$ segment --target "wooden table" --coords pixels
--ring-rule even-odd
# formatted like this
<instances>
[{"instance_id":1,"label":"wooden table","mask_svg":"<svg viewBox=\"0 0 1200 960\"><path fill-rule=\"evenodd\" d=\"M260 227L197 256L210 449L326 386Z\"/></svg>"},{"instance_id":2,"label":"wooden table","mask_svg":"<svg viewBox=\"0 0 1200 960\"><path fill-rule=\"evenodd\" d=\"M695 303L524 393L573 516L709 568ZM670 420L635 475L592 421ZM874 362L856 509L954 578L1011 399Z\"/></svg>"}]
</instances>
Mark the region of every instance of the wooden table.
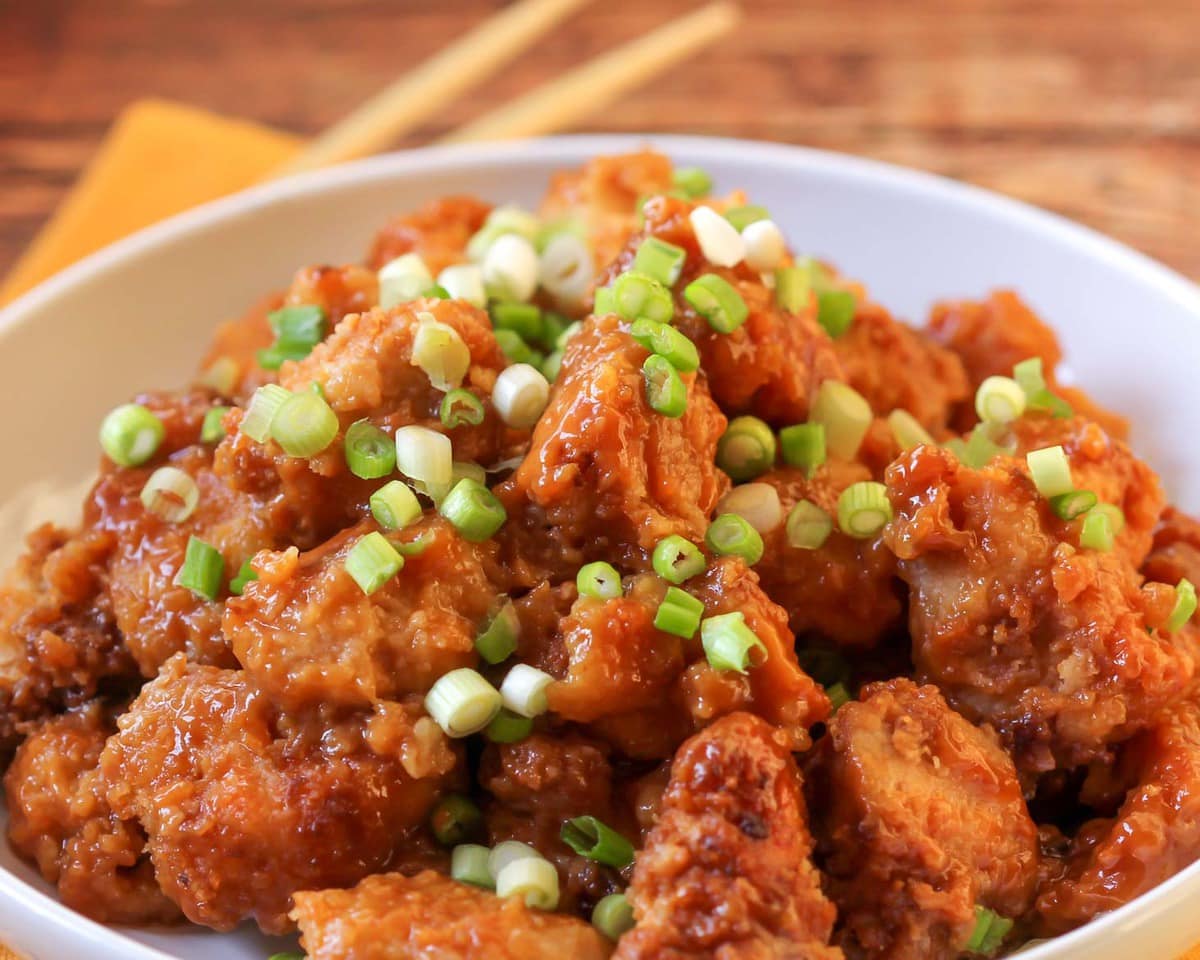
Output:
<instances>
[{"instance_id":1,"label":"wooden table","mask_svg":"<svg viewBox=\"0 0 1200 960\"><path fill-rule=\"evenodd\" d=\"M743 136L807 144L918 166L990 187L1083 220L1200 279L1200 4L1195 0L743 0L749 19L735 38L590 122L596 130L687 132ZM318 130L413 63L501 4L494 0L0 0L0 273L14 259L85 163L115 112L134 97L150 94L172 97L304 132ZM607 46L635 35L696 5L682 0L603 0L562 28L547 46L451 110L413 143L445 130Z\"/></svg>"}]
</instances>

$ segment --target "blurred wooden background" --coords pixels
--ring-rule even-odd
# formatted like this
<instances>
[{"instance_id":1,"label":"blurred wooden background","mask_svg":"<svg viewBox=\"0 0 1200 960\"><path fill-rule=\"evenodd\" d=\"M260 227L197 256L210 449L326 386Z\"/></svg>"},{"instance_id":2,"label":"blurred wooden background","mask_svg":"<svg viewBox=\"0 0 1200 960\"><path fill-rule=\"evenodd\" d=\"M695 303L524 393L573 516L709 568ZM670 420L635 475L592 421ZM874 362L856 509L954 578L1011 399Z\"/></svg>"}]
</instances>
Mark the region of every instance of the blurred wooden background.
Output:
<instances>
[{"instance_id":1,"label":"blurred wooden background","mask_svg":"<svg viewBox=\"0 0 1200 960\"><path fill-rule=\"evenodd\" d=\"M1200 279L1200 0L741 0L749 16L736 37L590 122L591 130L711 133L801 143L918 166L993 188L1085 221ZM405 69L502 4L500 0L0 0L0 273L10 264L86 162L113 115L131 99L151 93L305 132L318 130ZM447 112L426 136L445 130L584 58L681 13L700 0L601 0L563 27L545 47Z\"/></svg>"}]
</instances>

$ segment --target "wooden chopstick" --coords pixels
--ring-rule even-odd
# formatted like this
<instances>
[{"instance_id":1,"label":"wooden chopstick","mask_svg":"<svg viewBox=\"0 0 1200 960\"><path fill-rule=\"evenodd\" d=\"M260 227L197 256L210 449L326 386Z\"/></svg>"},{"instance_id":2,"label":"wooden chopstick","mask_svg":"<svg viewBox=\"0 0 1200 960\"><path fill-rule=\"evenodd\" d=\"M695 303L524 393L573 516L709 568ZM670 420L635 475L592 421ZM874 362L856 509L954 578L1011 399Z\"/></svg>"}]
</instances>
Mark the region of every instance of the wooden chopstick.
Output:
<instances>
[{"instance_id":1,"label":"wooden chopstick","mask_svg":"<svg viewBox=\"0 0 1200 960\"><path fill-rule=\"evenodd\" d=\"M417 126L455 98L512 59L589 0L517 0L384 89L314 139L290 161L272 173L272 177L280 177L368 155L387 148L397 137Z\"/></svg>"},{"instance_id":2,"label":"wooden chopstick","mask_svg":"<svg viewBox=\"0 0 1200 960\"><path fill-rule=\"evenodd\" d=\"M740 8L733 2L716 2L625 45L601 55L547 84L461 127L442 138L440 142L447 143L509 139L541 135L562 130L614 101L623 93L700 50L732 29L741 18Z\"/></svg>"}]
</instances>

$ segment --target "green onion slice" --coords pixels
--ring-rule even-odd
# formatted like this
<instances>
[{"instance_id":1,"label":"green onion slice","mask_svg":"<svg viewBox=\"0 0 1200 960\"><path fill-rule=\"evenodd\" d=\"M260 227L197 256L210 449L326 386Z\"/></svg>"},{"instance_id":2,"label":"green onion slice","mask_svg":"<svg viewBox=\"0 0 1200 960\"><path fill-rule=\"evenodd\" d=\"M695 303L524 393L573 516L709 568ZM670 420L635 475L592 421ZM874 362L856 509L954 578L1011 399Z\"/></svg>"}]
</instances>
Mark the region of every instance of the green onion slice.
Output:
<instances>
[{"instance_id":1,"label":"green onion slice","mask_svg":"<svg viewBox=\"0 0 1200 960\"><path fill-rule=\"evenodd\" d=\"M114 409L103 420L99 434L100 445L109 459L120 466L129 467L139 466L155 455L165 437L165 428L161 420L147 408L138 404L125 404Z\"/></svg>"},{"instance_id":2,"label":"green onion slice","mask_svg":"<svg viewBox=\"0 0 1200 960\"><path fill-rule=\"evenodd\" d=\"M868 403L860 394L847 384L827 379L820 386L810 414L810 421L824 425L827 448L833 455L846 460L852 460L856 456L872 420L872 412Z\"/></svg>"},{"instance_id":3,"label":"green onion slice","mask_svg":"<svg viewBox=\"0 0 1200 960\"><path fill-rule=\"evenodd\" d=\"M630 334L637 342L653 353L666 358L678 371L689 372L697 370L700 365L700 355L695 345L686 335L668 324L642 318L633 322L630 328Z\"/></svg>"},{"instance_id":4,"label":"green onion slice","mask_svg":"<svg viewBox=\"0 0 1200 960\"><path fill-rule=\"evenodd\" d=\"M764 207L757 205L745 205L726 209L724 216L739 232L752 223L764 220L770 219L769 213Z\"/></svg>"},{"instance_id":5,"label":"green onion slice","mask_svg":"<svg viewBox=\"0 0 1200 960\"><path fill-rule=\"evenodd\" d=\"M452 793L443 797L435 806L430 816L430 827L435 839L443 846L454 847L479 834L483 825L483 816L478 806L467 797L461 794Z\"/></svg>"},{"instance_id":6,"label":"green onion slice","mask_svg":"<svg viewBox=\"0 0 1200 960\"><path fill-rule=\"evenodd\" d=\"M492 537L503 525L507 518L505 509L496 496L483 484L473 478L465 478L458 481L439 506L439 512L453 524L463 538L471 542L483 542Z\"/></svg>"},{"instance_id":7,"label":"green onion slice","mask_svg":"<svg viewBox=\"0 0 1200 960\"><path fill-rule=\"evenodd\" d=\"M674 303L669 290L662 283L648 275L635 270L623 273L613 282L612 289L616 310L621 316L631 320L642 318L668 323L674 315Z\"/></svg>"},{"instance_id":8,"label":"green onion slice","mask_svg":"<svg viewBox=\"0 0 1200 960\"><path fill-rule=\"evenodd\" d=\"M758 531L744 518L734 513L726 513L715 518L706 531L706 543L715 554L741 557L751 567L761 560L764 550L762 538Z\"/></svg>"},{"instance_id":9,"label":"green onion slice","mask_svg":"<svg viewBox=\"0 0 1200 960\"><path fill-rule=\"evenodd\" d=\"M416 425L406 425L396 430L395 437L397 466L404 475L425 485L430 489L441 489L448 492L453 476L453 460L452 445L449 437L428 428Z\"/></svg>"},{"instance_id":10,"label":"green onion slice","mask_svg":"<svg viewBox=\"0 0 1200 960\"><path fill-rule=\"evenodd\" d=\"M411 252L402 255L385 264L378 272L380 306L386 310L425 296L435 284L434 279L429 269L419 254Z\"/></svg>"},{"instance_id":11,"label":"green onion slice","mask_svg":"<svg viewBox=\"0 0 1200 960\"><path fill-rule=\"evenodd\" d=\"M524 363L535 365L539 364L542 359L541 353L528 345L522 337L513 330L498 329L494 331L495 340L508 361L513 364Z\"/></svg>"},{"instance_id":12,"label":"green onion slice","mask_svg":"<svg viewBox=\"0 0 1200 960\"><path fill-rule=\"evenodd\" d=\"M669 418L676 419L682 416L686 410L687 400L687 388L675 366L664 357L654 354L647 358L642 367L647 401L650 407L657 412Z\"/></svg>"},{"instance_id":13,"label":"green onion slice","mask_svg":"<svg viewBox=\"0 0 1200 960\"><path fill-rule=\"evenodd\" d=\"M1083 516L1079 539L1081 547L1102 552L1109 552L1113 549L1114 541L1114 534L1110 515L1105 512L1090 511Z\"/></svg>"},{"instance_id":14,"label":"green onion slice","mask_svg":"<svg viewBox=\"0 0 1200 960\"><path fill-rule=\"evenodd\" d=\"M482 423L485 417L485 409L482 401L472 391L462 388L456 388L445 394L439 408L439 418L442 424L451 430L464 425L476 426Z\"/></svg>"},{"instance_id":15,"label":"green onion slice","mask_svg":"<svg viewBox=\"0 0 1200 960\"><path fill-rule=\"evenodd\" d=\"M189 590L206 600L213 601L218 596L224 576L224 560L220 552L207 543L194 536L190 536L187 543L184 562L175 579L176 584Z\"/></svg>"},{"instance_id":16,"label":"green onion slice","mask_svg":"<svg viewBox=\"0 0 1200 960\"><path fill-rule=\"evenodd\" d=\"M853 323L857 307L856 297L850 291L833 289L819 291L817 295L818 305L817 320L831 338L839 338L847 332Z\"/></svg>"},{"instance_id":17,"label":"green onion slice","mask_svg":"<svg viewBox=\"0 0 1200 960\"><path fill-rule=\"evenodd\" d=\"M534 304L514 302L501 302L491 305L490 314L494 328L512 330L521 336L525 341L537 341L543 338L545 327L541 309Z\"/></svg>"},{"instance_id":18,"label":"green onion slice","mask_svg":"<svg viewBox=\"0 0 1200 960\"><path fill-rule=\"evenodd\" d=\"M291 392L277 384L268 384L258 388L251 398L239 426L239 431L259 443L264 443L270 435L270 428L278 411L292 396Z\"/></svg>"},{"instance_id":19,"label":"green onion slice","mask_svg":"<svg viewBox=\"0 0 1200 960\"><path fill-rule=\"evenodd\" d=\"M634 259L634 270L651 278L666 287L671 287L678 281L686 260L686 253L682 248L656 237L649 237L640 244Z\"/></svg>"},{"instance_id":20,"label":"green onion slice","mask_svg":"<svg viewBox=\"0 0 1200 960\"><path fill-rule=\"evenodd\" d=\"M476 650L485 661L493 665L501 663L516 651L520 630L520 621L512 601L507 600L478 635L475 641Z\"/></svg>"},{"instance_id":21,"label":"green onion slice","mask_svg":"<svg viewBox=\"0 0 1200 960\"><path fill-rule=\"evenodd\" d=\"M696 545L679 535L671 535L661 540L656 544L652 556L653 569L662 578L672 584L680 584L705 570L706 562L702 553Z\"/></svg>"},{"instance_id":22,"label":"green onion slice","mask_svg":"<svg viewBox=\"0 0 1200 960\"><path fill-rule=\"evenodd\" d=\"M327 332L326 313L319 305L293 305L271 312L267 318L275 337L273 345L257 353L259 365L264 369L277 370L284 361L298 361L307 357L315 346L323 340Z\"/></svg>"},{"instance_id":23,"label":"green onion slice","mask_svg":"<svg viewBox=\"0 0 1200 960\"><path fill-rule=\"evenodd\" d=\"M554 682L554 678L546 672L526 664L518 663L511 668L502 683L500 690L503 706L520 716L533 718L546 712L548 708L547 688Z\"/></svg>"},{"instance_id":24,"label":"green onion slice","mask_svg":"<svg viewBox=\"0 0 1200 960\"><path fill-rule=\"evenodd\" d=\"M840 708L853 699L849 692L843 683L839 682L825 688L825 692L831 704L831 715L836 713Z\"/></svg>"},{"instance_id":25,"label":"green onion slice","mask_svg":"<svg viewBox=\"0 0 1200 960\"><path fill-rule=\"evenodd\" d=\"M403 567L404 559L381 533L375 531L361 537L347 555L343 565L346 572L355 582L365 594L370 595L374 593L395 576Z\"/></svg>"},{"instance_id":26,"label":"green onion slice","mask_svg":"<svg viewBox=\"0 0 1200 960\"><path fill-rule=\"evenodd\" d=\"M579 816L564 822L561 832L561 840L576 853L616 869L622 869L633 862L635 850L630 841L594 816Z\"/></svg>"},{"instance_id":27,"label":"green onion slice","mask_svg":"<svg viewBox=\"0 0 1200 960\"><path fill-rule=\"evenodd\" d=\"M599 287L594 290L593 314L599 316L613 314L617 313L615 296L611 287Z\"/></svg>"},{"instance_id":28,"label":"green onion slice","mask_svg":"<svg viewBox=\"0 0 1200 960\"><path fill-rule=\"evenodd\" d=\"M774 467L777 447L775 435L769 426L759 418L747 415L737 417L732 420L718 442L716 454L716 464L735 481L744 481L753 479Z\"/></svg>"},{"instance_id":29,"label":"green onion slice","mask_svg":"<svg viewBox=\"0 0 1200 960\"><path fill-rule=\"evenodd\" d=\"M197 382L201 385L209 387L222 396L231 396L237 385L241 372L240 364L230 356L220 356L211 363L200 375Z\"/></svg>"},{"instance_id":30,"label":"green onion slice","mask_svg":"<svg viewBox=\"0 0 1200 960\"><path fill-rule=\"evenodd\" d=\"M764 535L769 534L784 523L784 512L777 488L771 484L763 482L749 482L735 487L718 502L716 509L718 515L729 514L739 516L749 523L758 533Z\"/></svg>"},{"instance_id":31,"label":"green onion slice","mask_svg":"<svg viewBox=\"0 0 1200 960\"><path fill-rule=\"evenodd\" d=\"M993 911L980 905L975 905L976 923L964 948L966 952L989 957L996 953L1014 924L1012 920L1001 916Z\"/></svg>"},{"instance_id":32,"label":"green onion slice","mask_svg":"<svg viewBox=\"0 0 1200 960\"><path fill-rule=\"evenodd\" d=\"M725 279L715 274L705 274L688 284L684 291L684 298L699 315L703 317L716 332L727 334L733 332L745 322L749 314L749 310L739 291Z\"/></svg>"},{"instance_id":33,"label":"green onion slice","mask_svg":"<svg viewBox=\"0 0 1200 960\"><path fill-rule=\"evenodd\" d=\"M460 385L469 370L471 361L470 349L454 327L436 320L432 313L423 312L418 314L419 321L412 345L412 363L426 374L432 386L439 390L446 391Z\"/></svg>"},{"instance_id":34,"label":"green onion slice","mask_svg":"<svg viewBox=\"0 0 1200 960\"><path fill-rule=\"evenodd\" d=\"M767 649L755 633L746 625L744 614L738 611L704 619L701 624L702 645L709 663L714 669L722 671L733 671L745 674L749 666L759 666L767 658Z\"/></svg>"},{"instance_id":35,"label":"green onion slice","mask_svg":"<svg viewBox=\"0 0 1200 960\"><path fill-rule=\"evenodd\" d=\"M1007 424L1016 420L1024 413L1026 405L1026 395L1016 380L1000 376L990 376L981 383L976 393L975 402L976 413L984 423Z\"/></svg>"},{"instance_id":36,"label":"green onion slice","mask_svg":"<svg viewBox=\"0 0 1200 960\"><path fill-rule=\"evenodd\" d=\"M231 408L224 406L214 406L207 411L203 420L200 437L202 443L210 444L219 442L227 435L222 420Z\"/></svg>"},{"instance_id":37,"label":"green onion slice","mask_svg":"<svg viewBox=\"0 0 1200 960\"><path fill-rule=\"evenodd\" d=\"M704 609L704 603L678 587L670 586L667 590L663 600L658 607L653 623L656 629L686 639L691 639L699 628Z\"/></svg>"},{"instance_id":38,"label":"green onion slice","mask_svg":"<svg viewBox=\"0 0 1200 960\"><path fill-rule=\"evenodd\" d=\"M451 854L451 864L450 871L451 879L485 889L494 889L494 881L488 869L489 848L476 844L461 844L454 848Z\"/></svg>"},{"instance_id":39,"label":"green onion slice","mask_svg":"<svg viewBox=\"0 0 1200 960\"><path fill-rule=\"evenodd\" d=\"M486 738L495 743L514 743L519 742L529 737L533 729L533 719L521 716L506 708L502 708L485 729L484 734Z\"/></svg>"},{"instance_id":40,"label":"green onion slice","mask_svg":"<svg viewBox=\"0 0 1200 960\"><path fill-rule=\"evenodd\" d=\"M795 504L789 513L786 522L786 535L789 545L797 549L816 550L823 546L833 529L833 519L827 512L811 501L801 500Z\"/></svg>"},{"instance_id":41,"label":"green onion slice","mask_svg":"<svg viewBox=\"0 0 1200 960\"><path fill-rule=\"evenodd\" d=\"M912 414L902 409L895 409L888 415L887 422L894 438L901 449L905 451L924 444L930 444L934 442L932 437Z\"/></svg>"},{"instance_id":42,"label":"green onion slice","mask_svg":"<svg viewBox=\"0 0 1200 960\"><path fill-rule=\"evenodd\" d=\"M792 425L781 430L779 436L780 449L784 462L791 466L804 469L810 479L818 467L826 461L826 437L824 423L810 423Z\"/></svg>"},{"instance_id":43,"label":"green onion slice","mask_svg":"<svg viewBox=\"0 0 1200 960\"><path fill-rule=\"evenodd\" d=\"M335 440L339 427L338 418L327 402L317 393L307 391L291 395L278 409L270 423L270 435L289 456L299 458L309 458L325 450Z\"/></svg>"},{"instance_id":44,"label":"green onion slice","mask_svg":"<svg viewBox=\"0 0 1200 960\"><path fill-rule=\"evenodd\" d=\"M252 559L247 559L241 565L236 575L229 583L229 590L232 595L240 597L243 593L247 584L258 579L258 575L252 565Z\"/></svg>"},{"instance_id":45,"label":"green onion slice","mask_svg":"<svg viewBox=\"0 0 1200 960\"><path fill-rule=\"evenodd\" d=\"M166 522L173 523L183 522L191 516L199 503L200 491L194 479L184 471L172 466L164 466L154 472L143 487L139 497L145 509Z\"/></svg>"},{"instance_id":46,"label":"green onion slice","mask_svg":"<svg viewBox=\"0 0 1200 960\"><path fill-rule=\"evenodd\" d=\"M536 849L529 845L515 840L509 840L496 844L489 853L488 868L492 877L496 878L509 865L519 860L526 859L544 860Z\"/></svg>"},{"instance_id":47,"label":"green onion slice","mask_svg":"<svg viewBox=\"0 0 1200 960\"><path fill-rule=\"evenodd\" d=\"M549 382L539 369L530 364L518 363L504 369L497 378L492 391L492 403L504 423L516 429L528 429L536 425L549 401Z\"/></svg>"},{"instance_id":48,"label":"green onion slice","mask_svg":"<svg viewBox=\"0 0 1200 960\"><path fill-rule=\"evenodd\" d=\"M393 472L396 463L395 444L394 439L382 430L364 419L356 422L349 427L344 438L344 455L348 467L355 476L366 479L374 479L384 477Z\"/></svg>"},{"instance_id":49,"label":"green onion slice","mask_svg":"<svg viewBox=\"0 0 1200 960\"><path fill-rule=\"evenodd\" d=\"M1182 578L1175 587L1175 603L1172 611L1164 625L1164 629L1169 632L1175 632L1181 630L1191 619L1197 610L1197 592L1191 581L1186 578Z\"/></svg>"},{"instance_id":50,"label":"green onion slice","mask_svg":"<svg viewBox=\"0 0 1200 960\"><path fill-rule=\"evenodd\" d=\"M685 167L674 170L673 179L673 186L684 193L689 199L695 199L703 197L709 194L712 188L712 180L710 174L698 167Z\"/></svg>"},{"instance_id":51,"label":"green onion slice","mask_svg":"<svg viewBox=\"0 0 1200 960\"><path fill-rule=\"evenodd\" d=\"M775 300L780 309L789 313L799 313L807 304L812 294L811 273L800 266L779 267L774 274L775 285L774 292Z\"/></svg>"},{"instance_id":52,"label":"green onion slice","mask_svg":"<svg viewBox=\"0 0 1200 960\"><path fill-rule=\"evenodd\" d=\"M1041 357L1032 357L1016 364L1013 369L1013 378L1028 398L1047 389L1044 373L1043 361Z\"/></svg>"},{"instance_id":53,"label":"green onion slice","mask_svg":"<svg viewBox=\"0 0 1200 960\"><path fill-rule=\"evenodd\" d=\"M369 503L372 515L383 530L399 530L409 525L419 518L423 512L420 504L412 490L400 480L392 480L371 495Z\"/></svg>"},{"instance_id":54,"label":"green onion slice","mask_svg":"<svg viewBox=\"0 0 1200 960\"><path fill-rule=\"evenodd\" d=\"M1070 521L1083 515L1097 505L1098 498L1093 492L1085 490L1076 490L1053 497L1049 502L1052 510L1061 520Z\"/></svg>"},{"instance_id":55,"label":"green onion slice","mask_svg":"<svg viewBox=\"0 0 1200 960\"><path fill-rule=\"evenodd\" d=\"M1025 457L1034 484L1041 495L1049 499L1071 492L1074 488L1069 461L1062 446L1057 445L1029 452Z\"/></svg>"},{"instance_id":56,"label":"green onion slice","mask_svg":"<svg viewBox=\"0 0 1200 960\"><path fill-rule=\"evenodd\" d=\"M837 507L839 529L848 535L860 539L868 539L877 535L892 518L892 510L885 485L872 481L863 481L849 485L839 496Z\"/></svg>"},{"instance_id":57,"label":"green onion slice","mask_svg":"<svg viewBox=\"0 0 1200 960\"><path fill-rule=\"evenodd\" d=\"M576 583L578 591L581 596L604 599L614 599L621 596L623 591L620 573L610 563L597 561L585 565L577 572Z\"/></svg>"},{"instance_id":58,"label":"green onion slice","mask_svg":"<svg viewBox=\"0 0 1200 960\"><path fill-rule=\"evenodd\" d=\"M469 668L459 668L443 675L433 685L424 700L425 710L451 738L461 738L481 731L491 722L502 706L500 693L477 672Z\"/></svg>"},{"instance_id":59,"label":"green onion slice","mask_svg":"<svg viewBox=\"0 0 1200 960\"><path fill-rule=\"evenodd\" d=\"M529 857L511 862L496 875L496 894L503 898L519 896L528 907L547 911L556 909L559 899L559 881L557 871L553 864L542 858Z\"/></svg>"},{"instance_id":60,"label":"green onion slice","mask_svg":"<svg viewBox=\"0 0 1200 960\"><path fill-rule=\"evenodd\" d=\"M604 936L610 940L616 941L635 926L634 911L623 893L614 893L604 897L597 903L592 912L591 919L592 925Z\"/></svg>"},{"instance_id":61,"label":"green onion slice","mask_svg":"<svg viewBox=\"0 0 1200 960\"><path fill-rule=\"evenodd\" d=\"M1106 503L1099 503L1094 506L1090 512L1106 514L1109 518L1114 535L1119 535L1123 530L1126 524L1126 519L1122 509L1114 504Z\"/></svg>"}]
</instances>

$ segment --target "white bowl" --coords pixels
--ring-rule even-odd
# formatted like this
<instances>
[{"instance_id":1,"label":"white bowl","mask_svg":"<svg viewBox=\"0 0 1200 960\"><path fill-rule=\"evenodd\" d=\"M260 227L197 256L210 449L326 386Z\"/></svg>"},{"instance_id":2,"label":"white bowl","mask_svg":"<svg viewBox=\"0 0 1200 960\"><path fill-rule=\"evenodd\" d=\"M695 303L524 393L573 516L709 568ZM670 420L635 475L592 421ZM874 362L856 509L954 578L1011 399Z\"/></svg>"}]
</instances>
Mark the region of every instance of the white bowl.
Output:
<instances>
[{"instance_id":1,"label":"white bowl","mask_svg":"<svg viewBox=\"0 0 1200 960\"><path fill-rule=\"evenodd\" d=\"M138 388L177 386L189 374L215 323L240 312L266 291L284 286L296 267L315 262L346 262L362 258L371 235L388 217L442 193L473 192L492 200L535 203L553 170L649 143L683 163L700 165L712 173L720 190L743 186L783 224L796 248L831 258L901 316L920 321L935 298L978 296L997 286L1015 286L1059 331L1075 374L1101 401L1134 418L1134 445L1159 469L1174 500L1187 510L1200 509L1200 445L1191 441L1200 429L1194 384L1200 367L1200 292L1184 279L1134 251L1059 218L997 196L935 177L850 157L770 144L699 138L586 136L394 154L257 188L152 227L87 259L0 311L0 407L10 452L0 486L0 562L7 564L19 549L19 534L95 468L95 430L102 413ZM226 936L197 930L117 931L97 925L62 907L39 879L4 846L0 855L0 938L36 958L259 960L290 945L246 930ZM1021 957L1125 960L1129 955L1170 958L1200 940L1200 914L1190 905L1200 894L1199 865L1117 912Z\"/></svg>"}]
</instances>

